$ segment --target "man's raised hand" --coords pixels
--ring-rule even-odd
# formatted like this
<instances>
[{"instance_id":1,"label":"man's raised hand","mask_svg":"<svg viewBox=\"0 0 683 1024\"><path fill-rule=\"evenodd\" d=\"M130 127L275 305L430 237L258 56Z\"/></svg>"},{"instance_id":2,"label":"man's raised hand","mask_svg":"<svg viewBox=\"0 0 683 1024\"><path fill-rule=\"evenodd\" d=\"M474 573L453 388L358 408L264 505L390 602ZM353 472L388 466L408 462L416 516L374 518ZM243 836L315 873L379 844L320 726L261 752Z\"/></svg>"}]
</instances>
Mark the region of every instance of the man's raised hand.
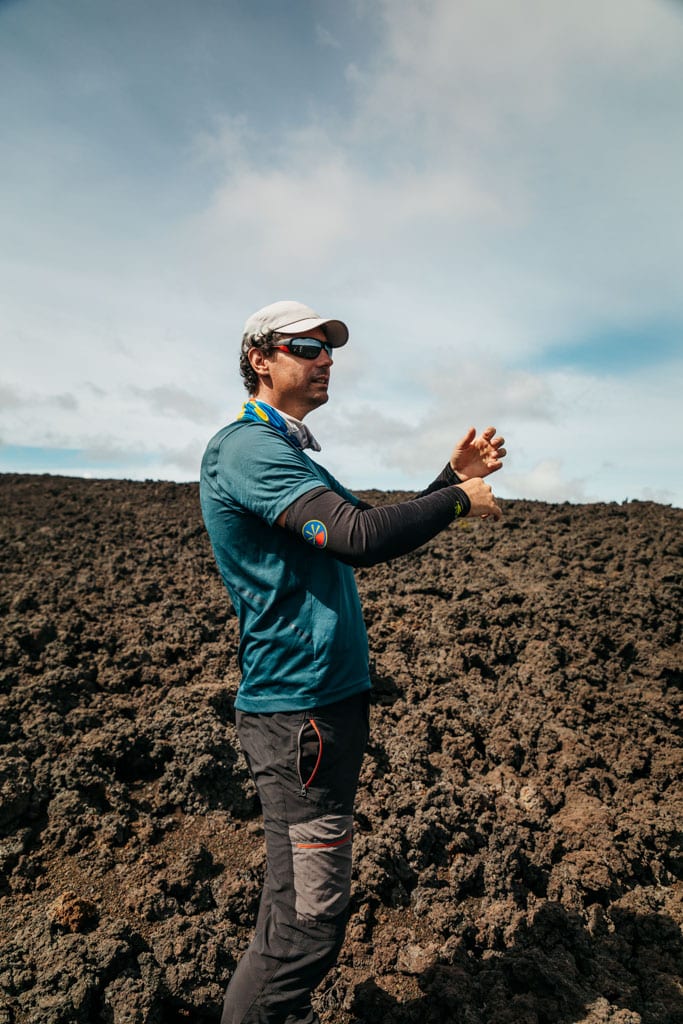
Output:
<instances>
[{"instance_id":1,"label":"man's raised hand","mask_svg":"<svg viewBox=\"0 0 683 1024\"><path fill-rule=\"evenodd\" d=\"M457 444L451 455L450 462L451 467L461 480L465 481L477 477L484 477L502 468L502 460L507 453L503 446L505 442L503 436L496 436L496 431L494 427L489 427L477 438L475 428L471 427L467 433Z\"/></svg>"}]
</instances>

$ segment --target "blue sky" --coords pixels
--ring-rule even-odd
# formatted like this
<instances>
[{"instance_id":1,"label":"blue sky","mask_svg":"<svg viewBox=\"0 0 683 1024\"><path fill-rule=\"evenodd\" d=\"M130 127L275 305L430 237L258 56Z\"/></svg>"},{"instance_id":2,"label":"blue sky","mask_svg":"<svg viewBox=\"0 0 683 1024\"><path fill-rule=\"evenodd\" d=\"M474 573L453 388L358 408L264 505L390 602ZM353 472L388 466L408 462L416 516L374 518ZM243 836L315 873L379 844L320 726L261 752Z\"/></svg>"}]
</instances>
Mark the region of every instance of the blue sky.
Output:
<instances>
[{"instance_id":1,"label":"blue sky","mask_svg":"<svg viewBox=\"0 0 683 1024\"><path fill-rule=\"evenodd\" d=\"M646 499L683 505L683 476L678 441L683 423L683 212L683 5L672 0L518 0L263 1L0 0L0 339L0 470L194 481L206 439L236 412L243 398L236 353L247 314L270 301L293 297L348 323L352 340L336 357L330 403L307 420L323 446L322 461L350 487L418 488L432 479L467 426L495 425L509 438L509 465L493 481L500 496L576 501Z\"/></svg>"}]
</instances>

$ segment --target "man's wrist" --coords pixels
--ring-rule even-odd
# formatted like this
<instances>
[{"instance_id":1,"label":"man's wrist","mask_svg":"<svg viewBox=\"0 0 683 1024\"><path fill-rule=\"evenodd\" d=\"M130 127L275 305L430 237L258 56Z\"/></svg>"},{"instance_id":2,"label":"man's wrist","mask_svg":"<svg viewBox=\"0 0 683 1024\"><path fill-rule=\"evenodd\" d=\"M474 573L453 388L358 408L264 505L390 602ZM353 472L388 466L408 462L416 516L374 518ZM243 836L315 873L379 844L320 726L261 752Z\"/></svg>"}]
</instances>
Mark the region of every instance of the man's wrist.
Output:
<instances>
[{"instance_id":1,"label":"man's wrist","mask_svg":"<svg viewBox=\"0 0 683 1024\"><path fill-rule=\"evenodd\" d=\"M454 485L455 513L457 518L461 518L467 516L471 509L471 502L466 492L460 487Z\"/></svg>"},{"instance_id":2,"label":"man's wrist","mask_svg":"<svg viewBox=\"0 0 683 1024\"><path fill-rule=\"evenodd\" d=\"M449 462L446 467L446 472L449 477L452 484L456 484L464 482L464 478L460 477Z\"/></svg>"}]
</instances>

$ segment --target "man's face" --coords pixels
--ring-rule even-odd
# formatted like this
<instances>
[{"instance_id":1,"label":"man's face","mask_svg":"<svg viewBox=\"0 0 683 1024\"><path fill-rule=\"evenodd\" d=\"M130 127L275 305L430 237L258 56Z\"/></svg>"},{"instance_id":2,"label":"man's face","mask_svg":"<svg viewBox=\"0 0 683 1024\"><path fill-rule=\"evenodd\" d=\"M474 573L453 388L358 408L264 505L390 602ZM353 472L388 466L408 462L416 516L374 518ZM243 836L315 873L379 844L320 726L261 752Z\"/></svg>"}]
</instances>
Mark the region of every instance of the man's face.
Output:
<instances>
[{"instance_id":1,"label":"man's face","mask_svg":"<svg viewBox=\"0 0 683 1024\"><path fill-rule=\"evenodd\" d=\"M330 369L334 361L322 347L319 354L313 361L297 356L290 352L277 349L268 357L268 363L273 393L273 402L276 407L299 418L328 401L328 389L330 377ZM323 328L316 328L291 336L299 338L309 337L321 341L327 341ZM281 344L286 345L288 339L284 338Z\"/></svg>"}]
</instances>

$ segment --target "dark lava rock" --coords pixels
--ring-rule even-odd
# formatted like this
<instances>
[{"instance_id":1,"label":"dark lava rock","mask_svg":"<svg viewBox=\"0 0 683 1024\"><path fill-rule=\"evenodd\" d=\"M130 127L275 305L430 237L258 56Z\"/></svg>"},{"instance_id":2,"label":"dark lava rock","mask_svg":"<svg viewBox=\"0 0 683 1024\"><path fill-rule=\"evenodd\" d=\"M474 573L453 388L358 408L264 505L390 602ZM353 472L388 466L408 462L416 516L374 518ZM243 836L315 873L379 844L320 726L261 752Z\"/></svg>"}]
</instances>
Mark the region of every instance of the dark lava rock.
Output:
<instances>
[{"instance_id":1,"label":"dark lava rock","mask_svg":"<svg viewBox=\"0 0 683 1024\"><path fill-rule=\"evenodd\" d=\"M682 511L651 503L575 506L509 500L502 524L463 520L418 551L392 563L357 572L370 640L374 723L358 796L351 920L341 959L315 996L322 1024L379 1021L398 1024L668 1024L683 1021L681 853L680 642ZM173 1024L218 1021L224 985L251 936L263 874L264 852L256 796L235 737L233 701L238 682L236 619L218 577L200 518L196 485L0 475L2 546L0 718L0 1024ZM368 500L390 503L406 496L373 492Z\"/></svg>"}]
</instances>

